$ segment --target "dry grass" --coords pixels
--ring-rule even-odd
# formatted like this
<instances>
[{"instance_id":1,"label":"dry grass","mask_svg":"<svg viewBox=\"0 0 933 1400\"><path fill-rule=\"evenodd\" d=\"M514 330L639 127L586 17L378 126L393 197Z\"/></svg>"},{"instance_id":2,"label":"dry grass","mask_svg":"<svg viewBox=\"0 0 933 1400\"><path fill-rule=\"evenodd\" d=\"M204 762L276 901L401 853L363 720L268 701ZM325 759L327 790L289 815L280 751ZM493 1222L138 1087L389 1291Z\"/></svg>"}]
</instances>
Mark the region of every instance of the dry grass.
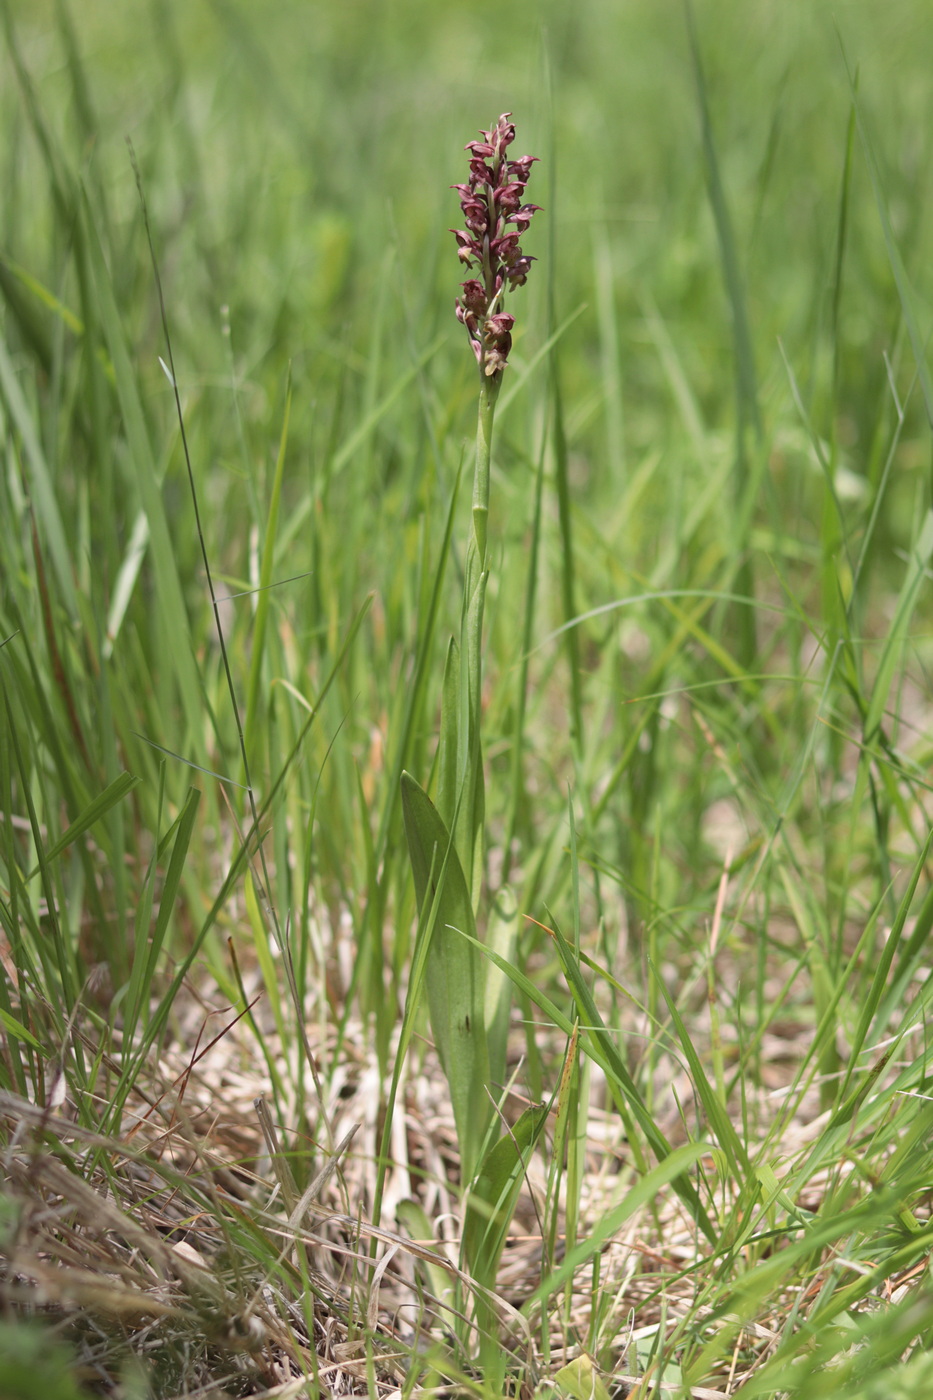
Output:
<instances>
[{"instance_id":1,"label":"dry grass","mask_svg":"<svg viewBox=\"0 0 933 1400\"><path fill-rule=\"evenodd\" d=\"M202 987L177 999L174 1037L132 1093L119 1139L89 1129L99 1105L70 1102L61 1079L48 1086L48 1109L2 1092L6 1230L0 1300L8 1314L40 1316L74 1350L77 1377L95 1395L131 1396L134 1373L161 1396L288 1396L311 1383L322 1395L390 1395L474 1388L451 1339L450 1301L431 1294L432 1282L457 1277L458 1204L456 1139L442 1072L429 1045L403 1083L404 1108L397 1111L382 1219L394 1222L399 1202L415 1198L431 1223L433 1238L414 1240L404 1231L370 1225L380 1125L378 1071L359 1026L347 1026L344 1054L332 1077L328 1118L339 1151L329 1154L310 1123L295 1122L289 1141L277 1144L262 1102L270 1088L250 1025L224 1005L208 978ZM726 1252L712 1252L677 1197L669 1192L642 1208L598 1251L598 1286L589 1267L551 1305L545 1326L517 1311L564 1254L563 1209L548 1206L548 1146L531 1163L500 1268L498 1308L513 1381L526 1396L599 1337L610 1395L643 1394L645 1348L660 1334L674 1350L685 1327L700 1339L727 1270ZM758 1319L741 1330L707 1384L691 1388L697 1400L736 1395L774 1351L791 1320L802 1323L836 1267L831 1249L805 1284L773 1296ZM622 1197L636 1176L621 1124L593 1082L578 1236L584 1236ZM762 1080L776 1087L745 1096L742 1110L764 1142L783 1110L784 1086L809 1047L810 1032L789 1022L762 1043ZM684 1067L666 1055L656 1065L658 1123L674 1139L698 1135L700 1112ZM816 1088L809 1090L780 1124L780 1153L788 1161L798 1158L826 1127ZM700 1161L701 1191L716 1219L727 1220L736 1204L736 1190L716 1150ZM924 1263L890 1276L860 1301L860 1310L876 1311L901 1301L923 1282ZM797 1205L816 1213L827 1191L838 1191L845 1172L830 1166L812 1178ZM253 1009L271 1055L282 1053L259 1005ZM546 1033L540 1042L558 1064L561 1046ZM520 1056L524 1033L515 1027L512 1058ZM99 1077L101 1103L106 1104L107 1062ZM516 1086L516 1114L528 1102ZM661 1395L680 1387L662 1382Z\"/></svg>"}]
</instances>

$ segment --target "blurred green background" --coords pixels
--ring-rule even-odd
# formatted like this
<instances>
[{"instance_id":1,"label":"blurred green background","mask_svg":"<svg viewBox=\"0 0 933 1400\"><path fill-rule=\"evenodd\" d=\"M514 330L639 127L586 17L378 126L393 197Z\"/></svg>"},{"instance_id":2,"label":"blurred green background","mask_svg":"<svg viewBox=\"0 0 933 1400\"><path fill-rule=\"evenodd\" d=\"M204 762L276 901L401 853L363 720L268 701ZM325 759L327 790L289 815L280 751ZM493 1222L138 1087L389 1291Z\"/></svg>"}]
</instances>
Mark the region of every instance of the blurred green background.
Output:
<instances>
[{"instance_id":1,"label":"blurred green background","mask_svg":"<svg viewBox=\"0 0 933 1400\"><path fill-rule=\"evenodd\" d=\"M458 270L445 229L459 217L449 185L462 176L462 144L503 110L513 111L522 149L550 157L534 170L534 196L554 222L554 262L523 296L518 335L540 340L548 276L558 319L587 303L568 340L567 372L581 430L602 417L612 457L586 441L587 470L609 491L647 450L663 448L671 396L644 325L645 295L659 309L709 429L728 426L732 385L729 315L709 208L685 7L676 3L409 4L82 3L69 22L86 69L86 106L74 91L60 35L60 6L7 2L5 11L52 128L106 191L111 217L125 241L138 237L138 204L123 138L132 139L143 171L175 334L193 338L186 373L208 386L227 372L220 306L229 306L235 350L257 394L242 405L262 422L268 394L280 393L287 360L299 388L296 429L327 437L334 429L330 392L348 357L366 354L377 306L386 305L400 359L447 329ZM778 335L806 392L825 391L834 248L850 105L842 47L859 79L902 253L920 294L926 294L926 134L930 128L930 28L923 4L719 2L694 7L713 127L742 267L764 405L780 416L789 394ZM870 442L884 349L897 334L891 277L861 158L855 161L843 322L843 415L848 446ZM60 248L68 236L36 189L46 178L7 64L3 247L63 294ZM470 415L469 359L452 345L449 372L462 375L465 429ZM153 303L136 286L121 308L140 322ZM606 383L606 335L619 375L618 387ZM533 250L541 257L546 233L539 221ZM146 370L155 358L139 339ZM615 331L604 306L614 299Z\"/></svg>"},{"instance_id":2,"label":"blurred green background","mask_svg":"<svg viewBox=\"0 0 933 1400\"><path fill-rule=\"evenodd\" d=\"M201 360L208 345L221 365L219 307L229 304L238 351L264 384L275 381L288 357L299 381L319 386L337 358L365 345L375 299L388 295L399 334L426 344L447 322L457 268L445 230L458 216L449 185L461 177L462 144L503 110L513 110L523 151L555 156L535 169L535 197L555 220L554 290L559 315L587 301L568 362L598 392L600 303L608 287L618 300L626 446L633 454L657 444L658 420L644 399L658 377L657 358L644 344L642 292L657 302L712 426L723 421L730 382L728 309L716 269L715 231L707 206L696 93L683 6L677 3L471 4L152 3L81 4L70 21L86 67L89 112L79 112L62 50L55 4L7 4L24 58L55 128L105 186L121 227L138 224L137 202L123 138L132 138L146 179L176 333L195 325ZM842 46L859 79L905 260L923 292L931 30L923 4L719 2L694 7L718 152L744 271L751 323L766 397L783 398L788 388L775 343L781 335L802 382L819 373L820 332L825 333L850 100ZM891 335L890 272L857 159L851 240L857 290L843 305L853 430L871 377L883 374L879 351ZM18 188L44 180L8 75L3 231L5 249L42 253L50 235L41 200L17 198ZM544 298L544 278L536 278L522 305L519 332L529 335Z\"/></svg>"}]
</instances>

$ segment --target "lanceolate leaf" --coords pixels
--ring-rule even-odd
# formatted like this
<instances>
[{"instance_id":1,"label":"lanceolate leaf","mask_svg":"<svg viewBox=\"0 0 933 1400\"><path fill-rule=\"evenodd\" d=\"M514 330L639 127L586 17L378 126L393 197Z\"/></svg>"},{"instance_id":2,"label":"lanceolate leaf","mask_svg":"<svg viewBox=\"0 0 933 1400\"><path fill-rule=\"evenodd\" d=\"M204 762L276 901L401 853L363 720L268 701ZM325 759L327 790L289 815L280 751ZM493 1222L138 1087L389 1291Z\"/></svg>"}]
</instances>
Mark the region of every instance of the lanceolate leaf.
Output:
<instances>
[{"instance_id":1,"label":"lanceolate leaf","mask_svg":"<svg viewBox=\"0 0 933 1400\"><path fill-rule=\"evenodd\" d=\"M469 1195L465 1217L462 1246L464 1261L474 1279L486 1288L494 1288L496 1272L525 1168L547 1119L547 1105L536 1105L526 1110L511 1130L487 1151L479 1168L474 1185Z\"/></svg>"},{"instance_id":2,"label":"lanceolate leaf","mask_svg":"<svg viewBox=\"0 0 933 1400\"><path fill-rule=\"evenodd\" d=\"M548 1117L549 1107L543 1104L526 1109L512 1129L486 1151L467 1199L462 1242L462 1264L481 1287L474 1297L474 1319L479 1335L480 1357L487 1379L501 1377L502 1355L495 1312L485 1290L495 1290L498 1267L526 1167Z\"/></svg>"},{"instance_id":3,"label":"lanceolate leaf","mask_svg":"<svg viewBox=\"0 0 933 1400\"><path fill-rule=\"evenodd\" d=\"M556 1373L555 1380L561 1392L573 1397L573 1400L609 1400L609 1391L594 1365L592 1360L585 1352Z\"/></svg>"},{"instance_id":4,"label":"lanceolate leaf","mask_svg":"<svg viewBox=\"0 0 933 1400\"><path fill-rule=\"evenodd\" d=\"M460 658L460 650L456 641L451 637L448 646L443 681L438 757L437 800L438 813L450 831L453 826L453 820L456 810L458 761Z\"/></svg>"},{"instance_id":5,"label":"lanceolate leaf","mask_svg":"<svg viewBox=\"0 0 933 1400\"><path fill-rule=\"evenodd\" d=\"M483 955L477 945L475 920L463 870L444 822L425 792L409 774L402 773L402 808L419 910L436 909L425 973L430 1019L438 1051L449 1085L460 1147L463 1181L469 1181L490 1115L488 1054L484 1018L485 970Z\"/></svg>"},{"instance_id":6,"label":"lanceolate leaf","mask_svg":"<svg viewBox=\"0 0 933 1400\"><path fill-rule=\"evenodd\" d=\"M492 1083L503 1083L506 1076L507 1045L511 1003L511 980L491 959L486 959L485 1016L489 1062ZM505 886L499 891L489 916L485 942L486 948L499 954L507 964L513 960L518 936L518 908L515 896L510 886Z\"/></svg>"},{"instance_id":7,"label":"lanceolate leaf","mask_svg":"<svg viewBox=\"0 0 933 1400\"><path fill-rule=\"evenodd\" d=\"M485 595L489 572L483 572L474 580L475 561L472 569L468 565L467 587L470 591L466 619L466 672L462 680L462 706L459 740L460 750L459 773L463 774L464 790L460 798L456 827L457 848L463 859L474 911L478 908L482 884L483 852L485 817L485 792L480 730L482 675L482 632Z\"/></svg>"}]
</instances>

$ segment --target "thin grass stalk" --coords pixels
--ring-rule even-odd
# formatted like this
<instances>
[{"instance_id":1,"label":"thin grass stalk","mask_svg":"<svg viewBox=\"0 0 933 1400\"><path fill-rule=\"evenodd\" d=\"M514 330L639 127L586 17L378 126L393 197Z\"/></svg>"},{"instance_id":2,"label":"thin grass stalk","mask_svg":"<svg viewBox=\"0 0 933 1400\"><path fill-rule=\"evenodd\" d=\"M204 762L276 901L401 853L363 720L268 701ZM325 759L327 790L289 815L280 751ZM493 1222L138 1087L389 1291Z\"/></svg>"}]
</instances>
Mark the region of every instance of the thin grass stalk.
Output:
<instances>
[{"instance_id":1,"label":"thin grass stalk","mask_svg":"<svg viewBox=\"0 0 933 1400\"><path fill-rule=\"evenodd\" d=\"M735 591L748 602L736 610L738 656L745 670L752 670L757 650L757 629L754 606L756 594L755 571L747 550L751 508L757 491L758 465L749 461L748 430L752 429L756 453L760 457L762 428L753 345L735 235L722 177L709 106L708 92L692 0L685 0L687 27L698 102L710 205L716 228L723 278L732 316L732 325L737 415L734 469L734 520L740 552L735 577Z\"/></svg>"}]
</instances>

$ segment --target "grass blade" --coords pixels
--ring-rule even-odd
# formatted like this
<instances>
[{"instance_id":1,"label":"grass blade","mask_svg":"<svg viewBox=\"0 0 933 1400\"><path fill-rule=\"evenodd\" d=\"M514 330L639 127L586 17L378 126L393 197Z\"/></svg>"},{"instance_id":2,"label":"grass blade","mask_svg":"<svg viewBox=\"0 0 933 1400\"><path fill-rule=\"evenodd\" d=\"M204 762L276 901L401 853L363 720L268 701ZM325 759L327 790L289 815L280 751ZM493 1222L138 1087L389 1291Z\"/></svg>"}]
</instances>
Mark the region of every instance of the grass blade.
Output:
<instances>
[{"instance_id":1,"label":"grass blade","mask_svg":"<svg viewBox=\"0 0 933 1400\"><path fill-rule=\"evenodd\" d=\"M562 966L580 1015L583 1044L593 1039L599 1044L602 1059L609 1068L612 1086L617 1099L634 1117L658 1160L663 1163L673 1152L670 1145L655 1123L597 1008L580 970L579 964L555 923L552 930ZM710 1240L716 1239L714 1228L692 1182L678 1175L674 1179L674 1185L700 1227Z\"/></svg>"}]
</instances>

